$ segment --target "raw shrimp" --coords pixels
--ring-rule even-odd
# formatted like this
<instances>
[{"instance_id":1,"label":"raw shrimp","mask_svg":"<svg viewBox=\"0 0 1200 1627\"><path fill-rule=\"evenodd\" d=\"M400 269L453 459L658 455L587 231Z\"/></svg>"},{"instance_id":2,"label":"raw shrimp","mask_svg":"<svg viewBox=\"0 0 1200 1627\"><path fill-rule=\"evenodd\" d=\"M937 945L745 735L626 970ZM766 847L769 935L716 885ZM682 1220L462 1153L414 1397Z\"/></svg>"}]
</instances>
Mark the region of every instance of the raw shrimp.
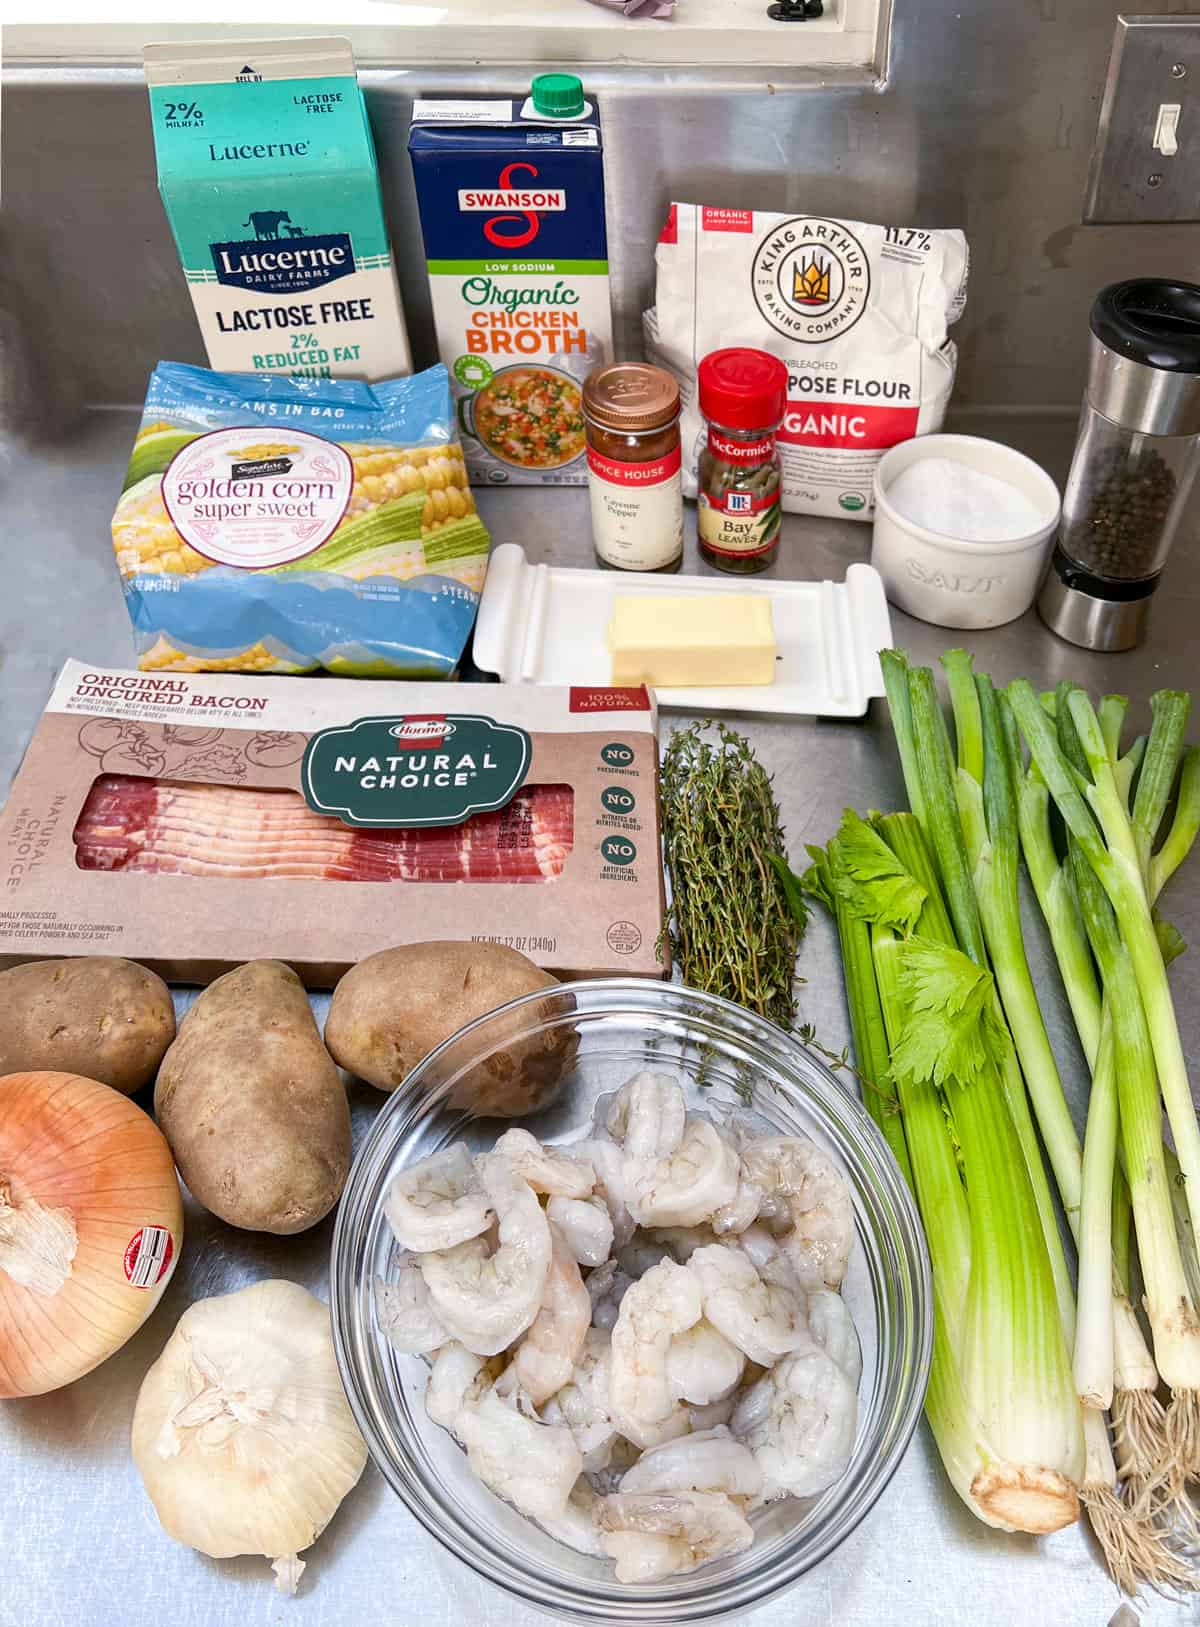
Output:
<instances>
[{"instance_id":1,"label":"raw shrimp","mask_svg":"<svg viewBox=\"0 0 1200 1627\"><path fill-rule=\"evenodd\" d=\"M665 1258L674 1260L674 1253L667 1244L639 1230L625 1246L618 1250L615 1257L618 1269L633 1280L638 1280Z\"/></svg>"},{"instance_id":2,"label":"raw shrimp","mask_svg":"<svg viewBox=\"0 0 1200 1627\"><path fill-rule=\"evenodd\" d=\"M807 1319L812 1337L848 1378L852 1386L857 1390L862 1371L861 1347L853 1321L841 1295L833 1290L823 1289L807 1294Z\"/></svg>"},{"instance_id":3,"label":"raw shrimp","mask_svg":"<svg viewBox=\"0 0 1200 1627\"><path fill-rule=\"evenodd\" d=\"M490 1254L485 1241L477 1237L448 1250L421 1255L421 1270L436 1313L450 1334L476 1354L490 1356L510 1346L532 1323L541 1306L551 1257L551 1241L548 1223L532 1188L514 1172L507 1158L488 1156L478 1161L481 1182L499 1217L498 1247Z\"/></svg>"},{"instance_id":4,"label":"raw shrimp","mask_svg":"<svg viewBox=\"0 0 1200 1627\"><path fill-rule=\"evenodd\" d=\"M705 1318L745 1355L767 1367L788 1353L812 1342L808 1329L803 1296L765 1281L746 1252L726 1244L715 1244L695 1251L688 1265L701 1286Z\"/></svg>"},{"instance_id":5,"label":"raw shrimp","mask_svg":"<svg viewBox=\"0 0 1200 1627\"><path fill-rule=\"evenodd\" d=\"M702 1406L693 1405L688 1408L690 1428L693 1433L703 1433L724 1425L728 1425L736 1406L740 1399L740 1392L736 1389L727 1396L718 1401Z\"/></svg>"},{"instance_id":6,"label":"raw shrimp","mask_svg":"<svg viewBox=\"0 0 1200 1627\"><path fill-rule=\"evenodd\" d=\"M610 1136L621 1147L627 1166L650 1166L674 1152L685 1133L685 1103L682 1089L670 1076L643 1071L621 1088L610 1105L606 1118L606 1127Z\"/></svg>"},{"instance_id":7,"label":"raw shrimp","mask_svg":"<svg viewBox=\"0 0 1200 1627\"><path fill-rule=\"evenodd\" d=\"M637 1446L619 1435L613 1443L609 1463L602 1469L587 1472L587 1481L600 1496L608 1495L618 1490L625 1472L637 1462L641 1454Z\"/></svg>"},{"instance_id":8,"label":"raw shrimp","mask_svg":"<svg viewBox=\"0 0 1200 1627\"><path fill-rule=\"evenodd\" d=\"M488 1157L497 1156L507 1159L516 1173L538 1193L577 1199L588 1197L595 1184L595 1174L590 1164L573 1153L544 1146L525 1129L511 1128L500 1137Z\"/></svg>"},{"instance_id":9,"label":"raw shrimp","mask_svg":"<svg viewBox=\"0 0 1200 1627\"><path fill-rule=\"evenodd\" d=\"M846 1183L828 1156L811 1141L795 1137L773 1137L743 1141L742 1164L749 1177L761 1184L765 1195L759 1215L779 1238L806 1289L837 1288L841 1282L854 1237L854 1212Z\"/></svg>"},{"instance_id":10,"label":"raw shrimp","mask_svg":"<svg viewBox=\"0 0 1200 1627\"><path fill-rule=\"evenodd\" d=\"M403 1354L427 1355L448 1342L451 1336L435 1308L417 1260L408 1254L399 1256L394 1282L376 1281L376 1313L379 1324L394 1349Z\"/></svg>"},{"instance_id":11,"label":"raw shrimp","mask_svg":"<svg viewBox=\"0 0 1200 1627\"><path fill-rule=\"evenodd\" d=\"M430 1419L459 1438L458 1419L464 1407L475 1404L499 1375L501 1365L498 1358L486 1359L476 1355L455 1341L443 1346L435 1355L426 1388L425 1399L426 1411Z\"/></svg>"},{"instance_id":12,"label":"raw shrimp","mask_svg":"<svg viewBox=\"0 0 1200 1627\"><path fill-rule=\"evenodd\" d=\"M570 1380L591 1322L592 1304L573 1253L558 1228L550 1223L552 1252L540 1310L518 1346L513 1364L518 1381L536 1407L541 1405Z\"/></svg>"},{"instance_id":13,"label":"raw shrimp","mask_svg":"<svg viewBox=\"0 0 1200 1627\"><path fill-rule=\"evenodd\" d=\"M616 1579L621 1582L648 1582L693 1570L711 1560L744 1551L753 1542L753 1531L741 1510L725 1495L699 1492L665 1493L619 1493L603 1498L598 1514L604 1551L616 1560Z\"/></svg>"},{"instance_id":14,"label":"raw shrimp","mask_svg":"<svg viewBox=\"0 0 1200 1627\"><path fill-rule=\"evenodd\" d=\"M595 1268L606 1262L613 1247L614 1227L610 1212L602 1197L594 1195L586 1199L577 1199L561 1196L551 1197L546 1209L548 1220L561 1231L575 1260L580 1264Z\"/></svg>"},{"instance_id":15,"label":"raw shrimp","mask_svg":"<svg viewBox=\"0 0 1200 1627\"><path fill-rule=\"evenodd\" d=\"M635 1279L619 1269L616 1260L610 1259L590 1273L586 1281L586 1285L592 1305L592 1323L595 1328L610 1331L616 1322L622 1298Z\"/></svg>"},{"instance_id":16,"label":"raw shrimp","mask_svg":"<svg viewBox=\"0 0 1200 1627\"><path fill-rule=\"evenodd\" d=\"M611 1347L609 1334L593 1328L588 1330L571 1377L540 1410L544 1422L564 1425L570 1429L582 1455L584 1472L590 1472L606 1468L611 1461L618 1435L609 1413L609 1380L611 1361Z\"/></svg>"},{"instance_id":17,"label":"raw shrimp","mask_svg":"<svg viewBox=\"0 0 1200 1627\"><path fill-rule=\"evenodd\" d=\"M762 1490L763 1475L751 1451L733 1437L728 1428L718 1427L702 1433L695 1433L644 1452L638 1462L627 1471L621 1483L621 1492L672 1492L685 1491L718 1492L735 1499L758 1497Z\"/></svg>"},{"instance_id":18,"label":"raw shrimp","mask_svg":"<svg viewBox=\"0 0 1200 1627\"><path fill-rule=\"evenodd\" d=\"M736 1389L745 1368L745 1356L708 1321L703 1318L692 1327L671 1340L666 1359L668 1381L675 1396L694 1405L706 1405L724 1398Z\"/></svg>"},{"instance_id":19,"label":"raw shrimp","mask_svg":"<svg viewBox=\"0 0 1200 1627\"><path fill-rule=\"evenodd\" d=\"M623 1175L624 1161L621 1149L613 1142L597 1138L573 1143L571 1150L576 1156L589 1162L595 1171L597 1192L604 1202L612 1222L614 1247L621 1248L631 1239L637 1224L628 1211Z\"/></svg>"},{"instance_id":20,"label":"raw shrimp","mask_svg":"<svg viewBox=\"0 0 1200 1627\"><path fill-rule=\"evenodd\" d=\"M743 1233L756 1219L765 1196L762 1186L748 1175L744 1163L740 1162L737 1187L733 1198L714 1212L710 1222L711 1229L719 1237Z\"/></svg>"},{"instance_id":21,"label":"raw shrimp","mask_svg":"<svg viewBox=\"0 0 1200 1627\"><path fill-rule=\"evenodd\" d=\"M556 1517L543 1517L539 1522L548 1535L575 1551L592 1557L603 1558L605 1554L597 1521L600 1498L586 1478L580 1478L573 1487L563 1514Z\"/></svg>"},{"instance_id":22,"label":"raw shrimp","mask_svg":"<svg viewBox=\"0 0 1200 1627\"><path fill-rule=\"evenodd\" d=\"M709 1226L690 1227L666 1227L649 1229L644 1235L651 1242L662 1245L679 1264L687 1264L691 1255L696 1249L719 1241Z\"/></svg>"},{"instance_id":23,"label":"raw shrimp","mask_svg":"<svg viewBox=\"0 0 1200 1627\"><path fill-rule=\"evenodd\" d=\"M581 1456L568 1428L549 1426L516 1410L515 1398L505 1400L490 1388L479 1401L461 1410L458 1427L472 1470L482 1482L524 1514L539 1520L562 1517L581 1470Z\"/></svg>"},{"instance_id":24,"label":"raw shrimp","mask_svg":"<svg viewBox=\"0 0 1200 1627\"><path fill-rule=\"evenodd\" d=\"M493 1211L477 1179L470 1155L461 1143L456 1143L394 1177L385 1200L385 1214L401 1247L418 1253L449 1248L486 1232Z\"/></svg>"},{"instance_id":25,"label":"raw shrimp","mask_svg":"<svg viewBox=\"0 0 1200 1627\"><path fill-rule=\"evenodd\" d=\"M731 1432L751 1449L763 1475L766 1500L790 1493L799 1497L813 1496L834 1483L846 1469L852 1451L857 1421L857 1398L849 1379L824 1351L815 1345L787 1357L745 1392L731 1419Z\"/></svg>"},{"instance_id":26,"label":"raw shrimp","mask_svg":"<svg viewBox=\"0 0 1200 1627\"><path fill-rule=\"evenodd\" d=\"M660 1426L669 1425L677 1435L687 1428L686 1411L678 1406L667 1373L667 1356L672 1338L699 1322L702 1310L700 1284L690 1269L664 1258L626 1291L612 1333L610 1387L611 1416L619 1431L643 1447L665 1439Z\"/></svg>"},{"instance_id":27,"label":"raw shrimp","mask_svg":"<svg viewBox=\"0 0 1200 1627\"><path fill-rule=\"evenodd\" d=\"M695 1116L688 1120L678 1147L630 1179L629 1209L641 1225L661 1227L693 1227L709 1219L716 1211L733 1202L738 1189L739 1157L733 1148L710 1122Z\"/></svg>"}]
</instances>

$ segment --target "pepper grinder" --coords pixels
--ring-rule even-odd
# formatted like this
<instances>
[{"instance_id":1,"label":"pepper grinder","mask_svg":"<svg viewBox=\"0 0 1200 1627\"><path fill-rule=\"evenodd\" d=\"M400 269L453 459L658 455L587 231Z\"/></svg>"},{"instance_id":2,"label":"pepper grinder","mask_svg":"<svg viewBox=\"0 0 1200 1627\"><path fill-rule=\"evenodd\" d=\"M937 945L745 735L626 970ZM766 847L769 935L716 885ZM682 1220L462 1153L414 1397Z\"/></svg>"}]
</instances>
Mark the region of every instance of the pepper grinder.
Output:
<instances>
[{"instance_id":1,"label":"pepper grinder","mask_svg":"<svg viewBox=\"0 0 1200 1627\"><path fill-rule=\"evenodd\" d=\"M1135 279L1106 286L1093 303L1087 388L1052 561L1038 603L1039 614L1052 631L1073 644L1102 651L1125 651L1142 642L1150 601L1182 517L1200 458L1200 285L1159 279Z\"/></svg>"}]
</instances>

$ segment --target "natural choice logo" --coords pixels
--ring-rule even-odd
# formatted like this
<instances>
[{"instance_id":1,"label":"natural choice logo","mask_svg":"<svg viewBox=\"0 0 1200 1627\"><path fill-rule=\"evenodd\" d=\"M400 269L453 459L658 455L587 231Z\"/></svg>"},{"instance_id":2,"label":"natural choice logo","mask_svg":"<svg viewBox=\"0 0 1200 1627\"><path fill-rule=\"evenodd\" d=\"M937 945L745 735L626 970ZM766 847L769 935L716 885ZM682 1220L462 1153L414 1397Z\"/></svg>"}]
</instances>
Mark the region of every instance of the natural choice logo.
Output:
<instances>
[{"instance_id":1,"label":"natural choice logo","mask_svg":"<svg viewBox=\"0 0 1200 1627\"><path fill-rule=\"evenodd\" d=\"M523 783L531 761L531 738L525 730L478 714L366 717L349 726L322 730L312 736L302 764L301 785L308 805L317 812L334 815L350 826L375 827L454 826L477 813L499 810L508 804Z\"/></svg>"}]
</instances>

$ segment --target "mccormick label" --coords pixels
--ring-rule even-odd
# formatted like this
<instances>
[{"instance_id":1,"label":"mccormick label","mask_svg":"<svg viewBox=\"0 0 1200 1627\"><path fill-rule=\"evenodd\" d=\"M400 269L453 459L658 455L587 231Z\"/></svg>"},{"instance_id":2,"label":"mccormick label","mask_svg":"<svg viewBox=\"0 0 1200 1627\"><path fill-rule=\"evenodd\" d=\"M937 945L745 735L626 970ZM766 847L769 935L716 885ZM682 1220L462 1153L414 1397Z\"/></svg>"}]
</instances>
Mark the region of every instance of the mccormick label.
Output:
<instances>
[{"instance_id":1,"label":"mccormick label","mask_svg":"<svg viewBox=\"0 0 1200 1627\"><path fill-rule=\"evenodd\" d=\"M582 383L592 369L613 360L601 134L598 116L589 105L577 120L545 120L510 100L417 101L409 140L441 358L452 377L469 476L475 484L584 484L586 476Z\"/></svg>"},{"instance_id":2,"label":"mccormick label","mask_svg":"<svg viewBox=\"0 0 1200 1627\"><path fill-rule=\"evenodd\" d=\"M714 498L703 492L698 497L697 524L700 539L711 551L723 554L745 556L765 552L777 543L780 524L780 491L778 487L769 495L757 497L748 492L729 490Z\"/></svg>"},{"instance_id":3,"label":"mccormick label","mask_svg":"<svg viewBox=\"0 0 1200 1627\"><path fill-rule=\"evenodd\" d=\"M282 373L295 378L354 377L370 381L410 371L411 360L384 221L371 135L348 41L313 39L146 47L145 53L160 189L213 368L226 371Z\"/></svg>"},{"instance_id":4,"label":"mccormick label","mask_svg":"<svg viewBox=\"0 0 1200 1627\"><path fill-rule=\"evenodd\" d=\"M589 446L587 456L593 539L599 556L605 563L628 570L655 571L679 558L682 548L682 460L679 446L662 457L648 462L621 462L608 457Z\"/></svg>"}]
</instances>

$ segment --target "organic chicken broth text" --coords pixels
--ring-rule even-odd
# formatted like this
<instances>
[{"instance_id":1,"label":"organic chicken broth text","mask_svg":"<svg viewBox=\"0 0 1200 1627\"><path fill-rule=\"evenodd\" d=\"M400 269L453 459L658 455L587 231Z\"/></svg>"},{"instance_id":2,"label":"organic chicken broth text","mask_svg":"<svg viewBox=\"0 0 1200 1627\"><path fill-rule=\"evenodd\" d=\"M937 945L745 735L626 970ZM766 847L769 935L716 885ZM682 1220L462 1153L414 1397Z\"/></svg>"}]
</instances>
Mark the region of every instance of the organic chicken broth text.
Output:
<instances>
[{"instance_id":1,"label":"organic chicken broth text","mask_svg":"<svg viewBox=\"0 0 1200 1627\"><path fill-rule=\"evenodd\" d=\"M568 121L549 121L508 100L418 101L410 141L441 358L451 375L466 462L473 483L585 484L582 384L588 372L612 358L612 341L600 126L594 109Z\"/></svg>"}]
</instances>

